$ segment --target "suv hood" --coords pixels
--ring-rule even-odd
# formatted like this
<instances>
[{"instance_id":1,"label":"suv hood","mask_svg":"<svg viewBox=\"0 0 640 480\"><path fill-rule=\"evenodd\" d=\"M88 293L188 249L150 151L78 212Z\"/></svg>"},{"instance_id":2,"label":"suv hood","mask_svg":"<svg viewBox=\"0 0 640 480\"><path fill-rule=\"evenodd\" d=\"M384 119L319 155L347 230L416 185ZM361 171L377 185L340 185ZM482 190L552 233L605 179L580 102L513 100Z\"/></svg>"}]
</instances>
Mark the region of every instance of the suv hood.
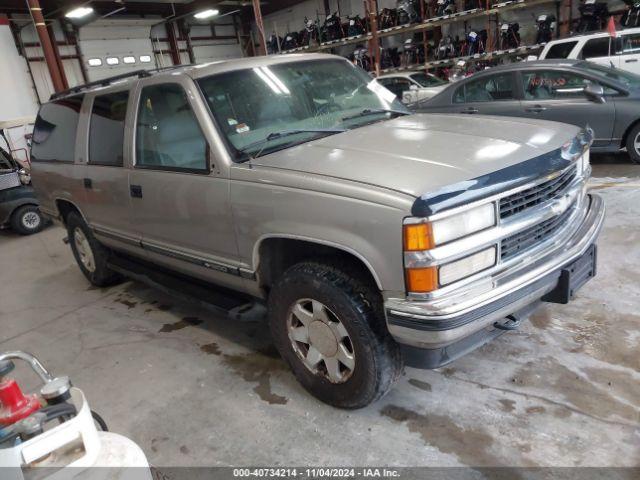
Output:
<instances>
[{"instance_id":1,"label":"suv hood","mask_svg":"<svg viewBox=\"0 0 640 480\"><path fill-rule=\"evenodd\" d=\"M577 127L554 122L504 117L434 114L417 114L376 123L306 143L252 160L252 164L338 178L382 187L418 197L441 187L485 175L558 149L581 131Z\"/></svg>"}]
</instances>

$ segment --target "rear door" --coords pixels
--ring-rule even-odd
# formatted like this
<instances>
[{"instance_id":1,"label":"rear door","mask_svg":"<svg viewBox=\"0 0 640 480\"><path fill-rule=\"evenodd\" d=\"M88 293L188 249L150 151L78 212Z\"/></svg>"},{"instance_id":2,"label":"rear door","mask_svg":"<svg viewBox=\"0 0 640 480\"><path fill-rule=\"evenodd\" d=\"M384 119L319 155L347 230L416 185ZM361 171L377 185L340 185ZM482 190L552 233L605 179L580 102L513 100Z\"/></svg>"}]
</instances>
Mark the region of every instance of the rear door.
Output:
<instances>
[{"instance_id":1,"label":"rear door","mask_svg":"<svg viewBox=\"0 0 640 480\"><path fill-rule=\"evenodd\" d=\"M578 40L572 40L568 41L557 41L557 43L552 42L544 49L540 56L540 59L558 59L575 58L575 56L571 56L574 49L578 43Z\"/></svg>"},{"instance_id":2,"label":"rear door","mask_svg":"<svg viewBox=\"0 0 640 480\"><path fill-rule=\"evenodd\" d=\"M145 81L139 88L133 147L135 162L131 175L128 195L132 203L133 220L140 233L146 256L155 263L220 284L235 287L242 285L238 273L238 254L229 199L229 181L216 164L202 127L208 117L200 95L191 80L181 77L169 83L166 78L153 78Z\"/></svg>"},{"instance_id":3,"label":"rear door","mask_svg":"<svg viewBox=\"0 0 640 480\"><path fill-rule=\"evenodd\" d=\"M615 119L615 102L609 101L601 104L588 99L583 92L584 87L590 83L597 83L585 76L566 70L541 70L526 70L521 72L522 106L520 116L555 121L572 124L583 127L588 124L594 130L595 136L594 146L603 146L609 144L612 136ZM613 96L619 92L605 87L605 94Z\"/></svg>"},{"instance_id":4,"label":"rear door","mask_svg":"<svg viewBox=\"0 0 640 480\"><path fill-rule=\"evenodd\" d=\"M484 75L464 81L453 93L451 112L456 113L516 116L521 112L520 103L516 96L515 77L514 72L504 72L491 75Z\"/></svg>"},{"instance_id":5,"label":"rear door","mask_svg":"<svg viewBox=\"0 0 640 480\"><path fill-rule=\"evenodd\" d=\"M619 57L614 55L615 47L614 41L611 36L607 35L589 39L584 44L577 58L600 64L601 65L609 67L619 67Z\"/></svg>"},{"instance_id":6,"label":"rear door","mask_svg":"<svg viewBox=\"0 0 640 480\"><path fill-rule=\"evenodd\" d=\"M129 159L125 160L125 130L131 126L126 124L128 105L130 101L130 94L128 88L92 96L89 100L89 120L85 148L86 161L81 167L85 199L82 209L86 219L102 242L115 248L140 250L140 239L132 226L131 215L131 203L128 193Z\"/></svg>"}]
</instances>

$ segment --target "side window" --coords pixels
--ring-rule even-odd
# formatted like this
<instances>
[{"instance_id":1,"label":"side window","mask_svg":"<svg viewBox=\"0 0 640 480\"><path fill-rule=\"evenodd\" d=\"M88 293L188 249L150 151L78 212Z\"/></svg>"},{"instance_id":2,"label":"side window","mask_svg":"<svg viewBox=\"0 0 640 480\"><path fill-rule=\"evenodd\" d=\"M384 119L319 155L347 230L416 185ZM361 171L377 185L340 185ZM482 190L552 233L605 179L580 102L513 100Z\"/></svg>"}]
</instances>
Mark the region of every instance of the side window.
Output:
<instances>
[{"instance_id":1,"label":"side window","mask_svg":"<svg viewBox=\"0 0 640 480\"><path fill-rule=\"evenodd\" d=\"M535 71L531 72L523 72L522 76L523 80L523 98L526 100L540 100L570 98L578 98L584 96L583 90L585 86L591 82L589 79L571 72L559 71Z\"/></svg>"},{"instance_id":2,"label":"side window","mask_svg":"<svg viewBox=\"0 0 640 480\"><path fill-rule=\"evenodd\" d=\"M577 44L577 41L573 41L569 42L562 42L551 46L545 56L546 59L561 59L568 58L571 52Z\"/></svg>"},{"instance_id":3,"label":"side window","mask_svg":"<svg viewBox=\"0 0 640 480\"><path fill-rule=\"evenodd\" d=\"M637 54L640 54L640 34L632 34L628 35L624 35L621 37L622 43L621 55Z\"/></svg>"},{"instance_id":4,"label":"side window","mask_svg":"<svg viewBox=\"0 0 640 480\"><path fill-rule=\"evenodd\" d=\"M161 84L142 88L136 126L136 167L173 170L208 171L207 148L207 143L189 103L185 92L179 84Z\"/></svg>"},{"instance_id":5,"label":"side window","mask_svg":"<svg viewBox=\"0 0 640 480\"><path fill-rule=\"evenodd\" d=\"M598 38L595 38L587 41L582 49L581 58L586 60L590 58L605 57L609 57L609 50L611 41L610 37L602 37Z\"/></svg>"},{"instance_id":6,"label":"side window","mask_svg":"<svg viewBox=\"0 0 640 480\"><path fill-rule=\"evenodd\" d=\"M31 161L47 161L74 162L76 134L80 110L82 104L83 96L74 96L47 103L40 108L34 127L32 139Z\"/></svg>"},{"instance_id":7,"label":"side window","mask_svg":"<svg viewBox=\"0 0 640 480\"><path fill-rule=\"evenodd\" d=\"M89 163L98 165L123 166L123 153L124 125L129 93L126 91L96 96L93 102L90 121L89 146Z\"/></svg>"},{"instance_id":8,"label":"side window","mask_svg":"<svg viewBox=\"0 0 640 480\"><path fill-rule=\"evenodd\" d=\"M455 90L455 92L453 96L453 103L464 103L465 101L464 89L464 85Z\"/></svg>"},{"instance_id":9,"label":"side window","mask_svg":"<svg viewBox=\"0 0 640 480\"><path fill-rule=\"evenodd\" d=\"M403 95L403 92L409 90L411 83L409 80L401 78L394 78L387 82L384 86L393 93L399 98L401 99Z\"/></svg>"},{"instance_id":10,"label":"side window","mask_svg":"<svg viewBox=\"0 0 640 480\"><path fill-rule=\"evenodd\" d=\"M505 73L490 76L486 76L467 82L464 86L464 96L466 103L489 102L499 100L514 100L513 85L513 75L510 73ZM462 103L457 100L458 92L454 96L454 103Z\"/></svg>"}]
</instances>

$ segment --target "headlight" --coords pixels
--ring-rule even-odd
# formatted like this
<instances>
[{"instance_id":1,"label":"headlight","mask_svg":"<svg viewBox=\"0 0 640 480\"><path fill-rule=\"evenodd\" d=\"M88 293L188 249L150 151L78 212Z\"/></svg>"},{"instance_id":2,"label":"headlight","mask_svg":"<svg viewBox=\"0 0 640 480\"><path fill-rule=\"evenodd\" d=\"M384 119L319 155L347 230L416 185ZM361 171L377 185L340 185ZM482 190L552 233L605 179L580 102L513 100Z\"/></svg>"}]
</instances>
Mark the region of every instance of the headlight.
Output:
<instances>
[{"instance_id":1,"label":"headlight","mask_svg":"<svg viewBox=\"0 0 640 480\"><path fill-rule=\"evenodd\" d=\"M496 261L496 247L491 248L478 252L462 259L440 266L439 271L439 284L443 286L472 275L495 265Z\"/></svg>"},{"instance_id":2,"label":"headlight","mask_svg":"<svg viewBox=\"0 0 640 480\"><path fill-rule=\"evenodd\" d=\"M471 209L458 214L428 223L406 224L404 234L405 242L405 251L415 251L426 250L445 243L491 227L496 224L495 211L495 207L493 203L489 203Z\"/></svg>"},{"instance_id":3,"label":"headlight","mask_svg":"<svg viewBox=\"0 0 640 480\"><path fill-rule=\"evenodd\" d=\"M429 222L404 224L404 252L416 252L428 250L443 244L492 227L496 225L495 203L487 203L447 217ZM406 267L406 281L408 291L418 293L426 293L495 265L496 259L496 247L492 247L457 261L439 266L419 267Z\"/></svg>"},{"instance_id":4,"label":"headlight","mask_svg":"<svg viewBox=\"0 0 640 480\"><path fill-rule=\"evenodd\" d=\"M468 235L485 229L495 225L495 208L493 203L489 203L443 219L432 222L433 239L436 246Z\"/></svg>"}]
</instances>

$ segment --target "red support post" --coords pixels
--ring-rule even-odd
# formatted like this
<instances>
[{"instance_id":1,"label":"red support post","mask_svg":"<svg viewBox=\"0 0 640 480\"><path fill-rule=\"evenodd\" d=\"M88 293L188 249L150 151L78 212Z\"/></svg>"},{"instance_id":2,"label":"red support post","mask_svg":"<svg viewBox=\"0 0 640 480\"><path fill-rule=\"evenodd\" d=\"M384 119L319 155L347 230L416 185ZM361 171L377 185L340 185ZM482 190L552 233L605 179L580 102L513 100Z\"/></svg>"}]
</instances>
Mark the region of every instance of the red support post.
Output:
<instances>
[{"instance_id":1,"label":"red support post","mask_svg":"<svg viewBox=\"0 0 640 480\"><path fill-rule=\"evenodd\" d=\"M169 46L169 50L173 65L181 65L180 53L176 37L175 30L174 22L167 22L165 25Z\"/></svg>"},{"instance_id":2,"label":"red support post","mask_svg":"<svg viewBox=\"0 0 640 480\"><path fill-rule=\"evenodd\" d=\"M369 15L371 31L371 38L369 41L370 51L373 51L374 69L376 77L380 75L380 46L378 34L377 17L377 5L375 0L369 0Z\"/></svg>"},{"instance_id":3,"label":"red support post","mask_svg":"<svg viewBox=\"0 0 640 480\"><path fill-rule=\"evenodd\" d=\"M259 40L260 48L260 55L267 55L266 43L266 39L261 9L260 0L252 0L254 15L256 24L258 31Z\"/></svg>"},{"instance_id":4,"label":"red support post","mask_svg":"<svg viewBox=\"0 0 640 480\"><path fill-rule=\"evenodd\" d=\"M59 68L53 48L52 42L47 29L39 2L39 0L27 0L31 15L42 46L43 51L46 62L51 78L55 92L59 92L65 90L63 79Z\"/></svg>"}]
</instances>

